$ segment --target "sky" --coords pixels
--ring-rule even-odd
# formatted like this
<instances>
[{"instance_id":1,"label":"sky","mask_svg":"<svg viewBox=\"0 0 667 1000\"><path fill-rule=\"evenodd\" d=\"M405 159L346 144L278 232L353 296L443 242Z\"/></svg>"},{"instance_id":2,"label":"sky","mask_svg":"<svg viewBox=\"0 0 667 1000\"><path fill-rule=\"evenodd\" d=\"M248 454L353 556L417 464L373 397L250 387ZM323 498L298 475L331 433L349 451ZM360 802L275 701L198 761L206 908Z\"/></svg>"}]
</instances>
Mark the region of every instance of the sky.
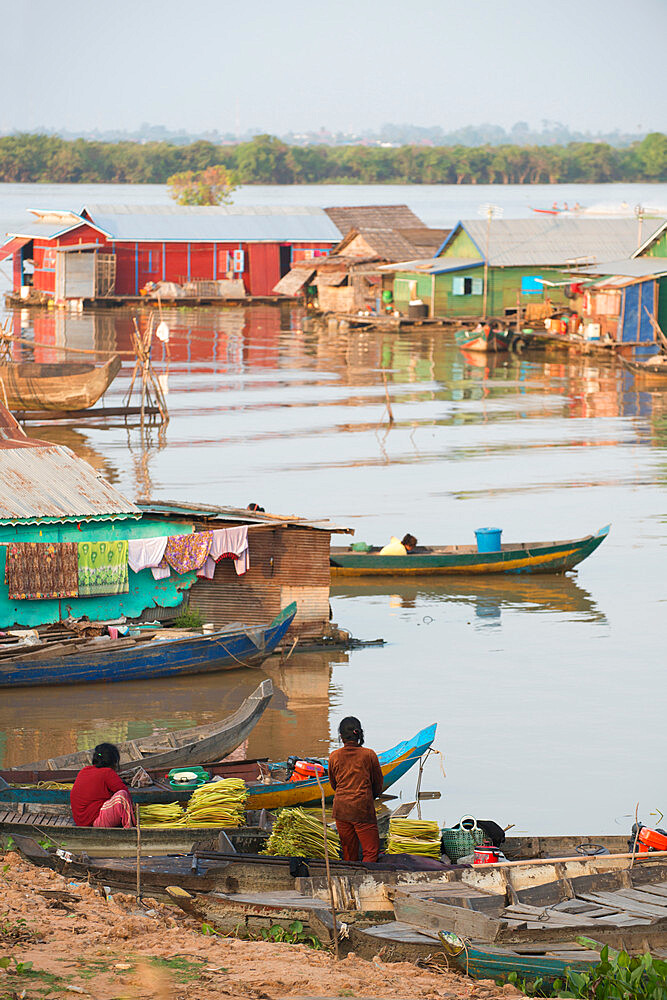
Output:
<instances>
[{"instance_id":1,"label":"sky","mask_svg":"<svg viewBox=\"0 0 667 1000\"><path fill-rule=\"evenodd\" d=\"M119 129L133 130L145 122L173 129L242 133L251 128L278 134L320 129L347 132L379 129L385 122L441 127L446 131L487 122L508 128L520 120L539 128L543 120L558 121L573 129L600 132L667 131L667 102L659 71L667 41L667 0L559 0L407 0L339 0L335 3L265 0L115 0L111 5L89 0L7 0L1 6L0 61L3 68L3 99L0 103L0 131Z\"/></svg>"}]
</instances>

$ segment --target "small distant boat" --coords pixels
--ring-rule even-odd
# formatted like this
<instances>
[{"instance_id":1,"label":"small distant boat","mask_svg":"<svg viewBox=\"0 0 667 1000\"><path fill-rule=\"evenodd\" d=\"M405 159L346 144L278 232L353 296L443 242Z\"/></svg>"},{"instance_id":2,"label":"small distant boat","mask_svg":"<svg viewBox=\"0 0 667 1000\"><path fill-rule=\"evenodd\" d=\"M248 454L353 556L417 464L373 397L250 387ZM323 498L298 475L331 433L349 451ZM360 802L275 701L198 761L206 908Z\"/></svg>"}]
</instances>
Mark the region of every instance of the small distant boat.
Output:
<instances>
[{"instance_id":1,"label":"small distant boat","mask_svg":"<svg viewBox=\"0 0 667 1000\"><path fill-rule=\"evenodd\" d=\"M417 547L406 555L380 555L380 546L366 551L356 551L348 547L331 547L330 552L330 571L332 576L382 575L386 576L415 575L526 573L563 573L571 569L595 551L608 535L610 528L609 524L595 534L578 539L557 542L515 543L502 544L498 551L480 552L476 546Z\"/></svg>"},{"instance_id":2,"label":"small distant boat","mask_svg":"<svg viewBox=\"0 0 667 1000\"><path fill-rule=\"evenodd\" d=\"M487 353L491 352L495 353L508 350L511 342L511 335L508 331L494 330L487 324L480 330L470 330L462 329L455 332L455 338L457 345L461 350L474 352Z\"/></svg>"},{"instance_id":3,"label":"small distant boat","mask_svg":"<svg viewBox=\"0 0 667 1000\"><path fill-rule=\"evenodd\" d=\"M175 731L155 733L136 739L117 743L121 768L135 767L166 768L200 765L211 759L220 759L235 750L248 736L268 706L273 694L272 682L267 679L262 682L231 716L215 722ZM78 770L92 763L92 748L56 757L20 765L18 771L41 771Z\"/></svg>"},{"instance_id":4,"label":"small distant boat","mask_svg":"<svg viewBox=\"0 0 667 1000\"><path fill-rule=\"evenodd\" d=\"M643 360L635 360L627 359L619 355L619 359L623 367L632 372L637 378L651 383L656 385L660 384L667 388L667 355L662 354L658 354L649 357Z\"/></svg>"},{"instance_id":5,"label":"small distant boat","mask_svg":"<svg viewBox=\"0 0 667 1000\"><path fill-rule=\"evenodd\" d=\"M117 354L100 367L88 363L38 363L24 362L0 364L0 402L12 411L67 410L85 410L94 405L105 392L120 370L122 361Z\"/></svg>"},{"instance_id":6,"label":"small distant boat","mask_svg":"<svg viewBox=\"0 0 667 1000\"><path fill-rule=\"evenodd\" d=\"M567 215L578 214L585 209L577 203L571 208L566 205L560 207L555 204L550 208L539 208L531 207L532 211L538 214L555 216L562 215Z\"/></svg>"},{"instance_id":7,"label":"small distant boat","mask_svg":"<svg viewBox=\"0 0 667 1000\"><path fill-rule=\"evenodd\" d=\"M113 640L87 639L30 647L29 651L0 654L0 687L11 687L122 681L209 672L259 665L270 655L288 631L297 611L296 603L292 602L269 625L249 626L234 625L211 633L190 632L171 637L168 629Z\"/></svg>"}]
</instances>

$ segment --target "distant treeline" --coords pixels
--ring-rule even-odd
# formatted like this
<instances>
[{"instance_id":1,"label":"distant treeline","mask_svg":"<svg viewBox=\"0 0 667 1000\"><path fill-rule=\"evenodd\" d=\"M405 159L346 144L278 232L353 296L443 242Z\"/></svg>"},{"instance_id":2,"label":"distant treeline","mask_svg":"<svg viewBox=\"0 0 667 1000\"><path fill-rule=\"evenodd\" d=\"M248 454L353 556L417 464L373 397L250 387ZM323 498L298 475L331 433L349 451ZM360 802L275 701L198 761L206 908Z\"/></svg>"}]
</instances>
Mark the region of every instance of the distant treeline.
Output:
<instances>
[{"instance_id":1,"label":"distant treeline","mask_svg":"<svg viewBox=\"0 0 667 1000\"><path fill-rule=\"evenodd\" d=\"M186 146L157 142L100 142L81 139L70 141L51 135L17 134L0 138L0 182L89 183L165 183L171 175L185 171L199 171L216 164L226 167L237 184L470 184L596 183L613 182L667 182L667 135L653 132L635 144L620 149L605 143L579 142L558 146L404 146L396 149L359 146L291 146L267 134L244 143L225 146L199 140Z\"/></svg>"}]
</instances>

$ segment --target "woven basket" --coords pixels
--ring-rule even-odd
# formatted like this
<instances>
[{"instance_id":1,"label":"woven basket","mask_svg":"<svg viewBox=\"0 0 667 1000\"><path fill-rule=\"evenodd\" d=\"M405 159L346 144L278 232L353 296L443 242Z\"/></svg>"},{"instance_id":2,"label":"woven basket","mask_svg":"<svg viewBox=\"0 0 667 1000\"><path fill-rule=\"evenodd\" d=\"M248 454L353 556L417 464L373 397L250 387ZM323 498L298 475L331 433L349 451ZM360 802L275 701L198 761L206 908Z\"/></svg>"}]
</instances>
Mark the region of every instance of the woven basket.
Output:
<instances>
[{"instance_id":1,"label":"woven basket","mask_svg":"<svg viewBox=\"0 0 667 1000\"><path fill-rule=\"evenodd\" d=\"M485 832L476 826L472 829L461 828L460 824L455 828L443 828L442 833L442 850L450 859L453 864L461 858L473 853L475 848L483 843L487 838Z\"/></svg>"}]
</instances>

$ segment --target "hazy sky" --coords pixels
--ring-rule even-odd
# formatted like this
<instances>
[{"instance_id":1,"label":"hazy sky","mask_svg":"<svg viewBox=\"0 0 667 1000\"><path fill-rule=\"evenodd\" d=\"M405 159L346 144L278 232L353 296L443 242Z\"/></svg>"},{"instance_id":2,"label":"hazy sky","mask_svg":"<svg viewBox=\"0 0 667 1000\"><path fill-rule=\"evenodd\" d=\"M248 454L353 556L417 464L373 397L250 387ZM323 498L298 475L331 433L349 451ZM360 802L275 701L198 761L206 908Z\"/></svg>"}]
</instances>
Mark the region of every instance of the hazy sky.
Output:
<instances>
[{"instance_id":1,"label":"hazy sky","mask_svg":"<svg viewBox=\"0 0 667 1000\"><path fill-rule=\"evenodd\" d=\"M667 40L667 0L532 0L309 0L111 0L4 0L0 52L4 86L0 106L0 130L137 128L143 121L193 131L216 129L222 132L257 128L276 133L324 128L345 131L377 128L386 122L441 126L446 130L487 121L507 127L522 119L537 127L545 119L592 131L667 130L667 88L662 67Z\"/></svg>"}]
</instances>

